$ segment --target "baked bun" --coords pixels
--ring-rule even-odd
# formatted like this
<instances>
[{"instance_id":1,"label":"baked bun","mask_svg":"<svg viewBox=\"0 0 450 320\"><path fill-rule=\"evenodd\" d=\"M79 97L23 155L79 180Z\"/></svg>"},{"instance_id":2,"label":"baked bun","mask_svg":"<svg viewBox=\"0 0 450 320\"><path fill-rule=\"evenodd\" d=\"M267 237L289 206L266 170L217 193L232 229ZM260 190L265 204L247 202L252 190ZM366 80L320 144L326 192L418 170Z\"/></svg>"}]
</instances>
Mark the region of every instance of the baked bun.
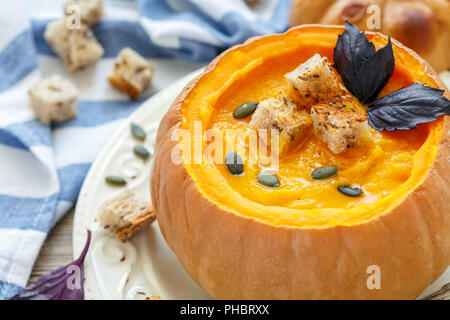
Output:
<instances>
[{"instance_id":1,"label":"baked bun","mask_svg":"<svg viewBox=\"0 0 450 320\"><path fill-rule=\"evenodd\" d=\"M432 65L437 72L450 69L450 0L444 0L293 0L290 19L290 26L315 23L320 24L335 24L342 25L347 20L358 26L362 30L378 31L390 35L417 52ZM379 28L374 25L376 12L371 10L372 5L379 6L381 14Z\"/></svg>"}]
</instances>

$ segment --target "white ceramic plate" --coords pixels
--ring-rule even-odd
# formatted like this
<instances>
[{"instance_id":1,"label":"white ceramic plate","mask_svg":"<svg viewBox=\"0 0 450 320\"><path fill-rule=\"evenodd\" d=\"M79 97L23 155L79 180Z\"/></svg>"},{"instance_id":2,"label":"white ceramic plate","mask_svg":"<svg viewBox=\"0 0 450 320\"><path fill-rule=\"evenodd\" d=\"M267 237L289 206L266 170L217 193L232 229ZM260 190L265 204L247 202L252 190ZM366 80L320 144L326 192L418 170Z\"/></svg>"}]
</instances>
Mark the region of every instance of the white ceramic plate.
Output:
<instances>
[{"instance_id":1,"label":"white ceramic plate","mask_svg":"<svg viewBox=\"0 0 450 320\"><path fill-rule=\"evenodd\" d=\"M135 122L141 125L147 132L146 146L152 150L159 122L176 97L187 83L203 70L197 70L149 99L136 111L129 118L109 141L92 166L82 187L75 211L73 234L73 242L74 258L79 255L85 243L87 228L93 231L91 248L85 262L85 299L141 299L147 296L160 296L164 299L210 299L211 297L205 292L189 277L165 242L156 223L152 224L148 231L141 232L126 243L122 243L104 232L95 222L95 217L102 202L122 192L125 188L108 186L104 181L106 175L117 174L127 178L128 182L127 186L139 197L150 200L149 189L150 160L146 162L133 155L132 148L136 143L131 135L129 127L130 122ZM446 272L430 286L421 296L422 297L440 289L444 284L450 282L450 267ZM445 80L450 80L446 75Z\"/></svg>"},{"instance_id":2,"label":"white ceramic plate","mask_svg":"<svg viewBox=\"0 0 450 320\"><path fill-rule=\"evenodd\" d=\"M161 235L157 223L152 224L147 233L143 231L126 243L122 243L104 232L95 222L95 217L102 202L124 191L125 187L113 187L105 183L104 179L106 175L114 174L126 177L127 185L138 197L150 201L149 180L151 161L144 161L134 155L132 148L138 142L131 136L130 121L141 125L147 133L146 146L152 150L159 122L183 87L203 70L197 70L149 99L137 110L128 119L111 138L92 166L84 182L76 206L73 233L73 242L74 256L79 256L86 239L86 230L90 229L93 233L91 248L85 262L85 299L141 299L147 296L160 296L165 299L206 299L210 298L188 275L181 266Z\"/></svg>"}]
</instances>

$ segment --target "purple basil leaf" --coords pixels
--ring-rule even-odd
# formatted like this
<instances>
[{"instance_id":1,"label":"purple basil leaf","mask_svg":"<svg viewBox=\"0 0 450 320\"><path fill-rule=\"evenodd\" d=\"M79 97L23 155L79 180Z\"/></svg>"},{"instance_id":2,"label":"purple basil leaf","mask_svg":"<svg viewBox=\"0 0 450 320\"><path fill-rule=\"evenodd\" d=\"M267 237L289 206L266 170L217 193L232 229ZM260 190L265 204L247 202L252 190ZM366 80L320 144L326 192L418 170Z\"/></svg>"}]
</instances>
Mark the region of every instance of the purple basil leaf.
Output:
<instances>
[{"instance_id":1,"label":"purple basil leaf","mask_svg":"<svg viewBox=\"0 0 450 320\"><path fill-rule=\"evenodd\" d=\"M379 50L362 64L358 74L358 84L355 89L359 91L355 94L363 104L365 104L374 101L378 96L381 91L386 85L394 72L395 64L392 47L391 40L389 37L388 43L385 47Z\"/></svg>"},{"instance_id":2,"label":"purple basil leaf","mask_svg":"<svg viewBox=\"0 0 450 320\"><path fill-rule=\"evenodd\" d=\"M387 83L393 73L395 64L390 38L387 46L377 51L372 43L369 42L364 32L362 32L353 24L346 22L344 34L339 35L334 52L334 59L335 67L341 76L344 83L348 90L354 95L363 103L367 103L373 101L378 95Z\"/></svg>"},{"instance_id":3,"label":"purple basil leaf","mask_svg":"<svg viewBox=\"0 0 450 320\"><path fill-rule=\"evenodd\" d=\"M88 251L91 239L91 231L88 230L88 237L84 248L79 258L73 262L67 265L40 277L33 286L28 287L24 289L10 300L84 300L84 270L83 265L85 257Z\"/></svg>"},{"instance_id":4,"label":"purple basil leaf","mask_svg":"<svg viewBox=\"0 0 450 320\"><path fill-rule=\"evenodd\" d=\"M418 123L425 123L437 120L440 115L450 115L450 101L443 95L444 91L417 83L396 91L384 97L371 102L368 106L368 120L370 125L375 129L380 131L385 130L391 131L397 129L404 130L416 128Z\"/></svg>"},{"instance_id":5,"label":"purple basil leaf","mask_svg":"<svg viewBox=\"0 0 450 320\"><path fill-rule=\"evenodd\" d=\"M361 64L376 52L374 45L369 42L364 32L361 33L359 29L354 25L346 21L345 24L345 30L338 38L335 48L333 57L335 64L334 66L341 76L345 84L349 89L357 78Z\"/></svg>"}]
</instances>

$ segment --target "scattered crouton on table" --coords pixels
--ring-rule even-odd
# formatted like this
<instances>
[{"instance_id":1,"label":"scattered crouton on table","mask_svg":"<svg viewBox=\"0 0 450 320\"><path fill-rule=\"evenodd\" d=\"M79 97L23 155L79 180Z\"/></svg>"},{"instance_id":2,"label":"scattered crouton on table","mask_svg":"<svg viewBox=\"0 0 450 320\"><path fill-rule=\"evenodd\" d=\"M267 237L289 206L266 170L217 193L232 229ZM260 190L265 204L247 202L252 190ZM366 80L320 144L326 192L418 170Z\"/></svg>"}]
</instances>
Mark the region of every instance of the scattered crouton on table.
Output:
<instances>
[{"instance_id":1,"label":"scattered crouton on table","mask_svg":"<svg viewBox=\"0 0 450 320\"><path fill-rule=\"evenodd\" d=\"M76 117L77 113L77 104L79 96L79 90L70 82L57 75L54 75L41 80L37 83L28 91L29 97L29 103L37 118L44 124L49 124L52 122L62 122Z\"/></svg>"},{"instance_id":2,"label":"scattered crouton on table","mask_svg":"<svg viewBox=\"0 0 450 320\"><path fill-rule=\"evenodd\" d=\"M44 36L50 46L61 59L69 72L73 72L95 62L103 55L104 51L102 47L98 42L90 29L87 25L83 24L82 23L78 29L72 29L67 26L66 18L51 22L47 26Z\"/></svg>"},{"instance_id":3,"label":"scattered crouton on table","mask_svg":"<svg viewBox=\"0 0 450 320\"><path fill-rule=\"evenodd\" d=\"M66 15L76 14L72 8L78 8L81 22L87 24L88 26L92 26L101 20L104 10L103 0L68 0L64 6L64 11Z\"/></svg>"},{"instance_id":4,"label":"scattered crouton on table","mask_svg":"<svg viewBox=\"0 0 450 320\"><path fill-rule=\"evenodd\" d=\"M149 85L153 76L153 68L149 62L139 54L130 48L124 48L118 54L114 68L111 72L108 77L109 82L117 89L127 94L130 98L134 99L138 98Z\"/></svg>"}]
</instances>

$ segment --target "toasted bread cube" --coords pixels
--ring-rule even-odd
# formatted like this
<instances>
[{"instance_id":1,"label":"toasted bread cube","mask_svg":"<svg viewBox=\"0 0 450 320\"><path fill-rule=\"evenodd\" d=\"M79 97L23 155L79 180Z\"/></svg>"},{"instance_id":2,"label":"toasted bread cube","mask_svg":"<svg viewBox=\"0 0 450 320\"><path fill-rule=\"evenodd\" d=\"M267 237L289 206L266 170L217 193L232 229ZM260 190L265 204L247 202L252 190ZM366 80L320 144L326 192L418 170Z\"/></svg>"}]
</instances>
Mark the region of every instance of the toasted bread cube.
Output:
<instances>
[{"instance_id":1,"label":"toasted bread cube","mask_svg":"<svg viewBox=\"0 0 450 320\"><path fill-rule=\"evenodd\" d=\"M296 104L291 100L285 98L271 98L260 102L257 109L254 113L250 122L250 126L255 129L278 129L280 133L279 139L280 153L286 151L290 146L299 142L304 135L306 130L311 124L311 120L306 110L298 110Z\"/></svg>"},{"instance_id":2,"label":"toasted bread cube","mask_svg":"<svg viewBox=\"0 0 450 320\"><path fill-rule=\"evenodd\" d=\"M37 83L28 91L30 106L33 110L37 118L44 124L49 124L52 122L62 122L76 117L77 113L77 103L79 95L79 91L73 84L57 75L54 75L41 80Z\"/></svg>"},{"instance_id":3,"label":"toasted bread cube","mask_svg":"<svg viewBox=\"0 0 450 320\"><path fill-rule=\"evenodd\" d=\"M81 22L86 24L92 26L98 22L99 22L103 15L104 7L102 0L69 0L64 6L64 11L67 17L75 13L73 8L76 6L79 8L79 11Z\"/></svg>"},{"instance_id":4,"label":"toasted bread cube","mask_svg":"<svg viewBox=\"0 0 450 320\"><path fill-rule=\"evenodd\" d=\"M97 61L102 56L104 51L101 45L100 45L87 25L81 24L80 29L68 29L65 18L60 20L52 22L48 24L44 35L47 42L61 59L69 72L73 72Z\"/></svg>"},{"instance_id":5,"label":"toasted bread cube","mask_svg":"<svg viewBox=\"0 0 450 320\"><path fill-rule=\"evenodd\" d=\"M117 89L127 94L130 98L134 99L138 98L141 94L150 84L153 74L153 68L147 60L130 48L124 48L118 54L114 68L111 72L108 77L109 82Z\"/></svg>"},{"instance_id":6,"label":"toasted bread cube","mask_svg":"<svg viewBox=\"0 0 450 320\"><path fill-rule=\"evenodd\" d=\"M348 94L336 75L326 57L322 57L318 54L315 55L292 71L286 74L285 77L290 85L292 85L300 97L300 100L303 105L309 107L316 104L325 103L335 100L341 96Z\"/></svg>"},{"instance_id":7,"label":"toasted bread cube","mask_svg":"<svg viewBox=\"0 0 450 320\"><path fill-rule=\"evenodd\" d=\"M347 96L337 102L326 104L322 104L311 107L311 115L313 123L313 130L315 135L324 142L333 153L338 154L345 152L349 148L361 146L370 140L370 133L367 118L364 112L362 112L358 103L352 96Z\"/></svg>"},{"instance_id":8,"label":"toasted bread cube","mask_svg":"<svg viewBox=\"0 0 450 320\"><path fill-rule=\"evenodd\" d=\"M116 197L106 201L102 205L100 209L98 218L100 226L115 234L120 241L125 241L131 237L132 235L146 227L155 220L156 216L150 203L136 199L134 195L130 190L127 190Z\"/></svg>"}]
</instances>

